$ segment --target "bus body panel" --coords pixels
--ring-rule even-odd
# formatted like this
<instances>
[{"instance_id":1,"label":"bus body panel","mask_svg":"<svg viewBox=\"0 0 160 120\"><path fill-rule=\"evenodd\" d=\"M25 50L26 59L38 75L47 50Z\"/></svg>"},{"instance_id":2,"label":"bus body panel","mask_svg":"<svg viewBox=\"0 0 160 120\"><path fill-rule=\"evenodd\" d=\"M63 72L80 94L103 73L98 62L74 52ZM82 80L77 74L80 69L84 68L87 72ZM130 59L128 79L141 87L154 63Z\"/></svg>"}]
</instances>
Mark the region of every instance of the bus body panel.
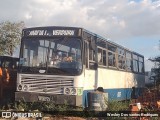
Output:
<instances>
[{"instance_id":1,"label":"bus body panel","mask_svg":"<svg viewBox=\"0 0 160 120\"><path fill-rule=\"evenodd\" d=\"M129 72L114 70L115 69L104 68L100 67L99 69L98 67L98 87L103 87L104 91L104 92L108 94L108 100L127 100L131 99L132 87L135 87L136 89L136 94L135 92L136 97L140 96L142 94L144 86L144 80L145 82L144 75L142 74L138 74ZM86 75L85 78L86 78L84 82L83 100L83 105L88 104L84 102L87 101L87 93L95 90L94 87L95 75L95 71L91 70L85 70L86 73L84 74Z\"/></svg>"},{"instance_id":2,"label":"bus body panel","mask_svg":"<svg viewBox=\"0 0 160 120\"><path fill-rule=\"evenodd\" d=\"M140 74L133 73L129 72L121 71L110 69L102 68L98 68L98 86L104 86L104 88L131 88L135 86L135 87L139 87L143 88L144 86L144 75Z\"/></svg>"},{"instance_id":3,"label":"bus body panel","mask_svg":"<svg viewBox=\"0 0 160 120\"><path fill-rule=\"evenodd\" d=\"M22 38L21 47L20 57L24 57L25 55L31 58L28 63L28 67L24 66L25 69L36 68L40 69L40 65L45 66L42 70L39 70L39 73L32 73L32 70L28 71L22 70L18 73L17 90L15 100L16 98L16 102L24 97L28 101L32 102L34 100L38 101L49 100L57 102L59 104L63 104L66 99L70 105L82 105L85 107L88 105L87 96L88 92L95 91L99 87L103 87L104 92L108 93L108 100L127 100L131 98L132 87L136 87L136 95L139 96L141 92L144 87L144 57L141 55L110 41L82 28L70 27L64 27L52 26L50 27L39 27L24 29ZM46 70L50 69L49 60L53 54L51 53L56 53L56 50L66 53L64 55L68 55L72 52L72 48L80 50L79 54L81 61L81 71L79 71L79 68L74 69L72 74L67 73L60 70L56 67L50 70L50 73ZM36 65L37 63L31 67L33 58L41 58L41 55L44 55L42 59L37 60L44 60L42 65L39 61L38 68ZM109 62L114 62L114 57L116 60L116 66L110 69ZM125 63L126 68L122 69L119 68L118 63ZM101 53L101 63L99 63L99 54L99 49ZM133 65L138 66L137 71L133 69ZM70 68L72 66L71 61L67 64ZM93 64L90 68L90 61ZM65 64L62 64L61 67L65 67ZM63 49L59 49L59 47L63 47ZM130 71L129 71L127 67L130 67ZM36 46L38 49L34 50ZM68 50L65 49L69 46ZM79 47L77 49L76 45ZM77 58L77 63L79 62ZM128 66L126 64L128 61ZM97 68L95 67L97 64Z\"/></svg>"},{"instance_id":4,"label":"bus body panel","mask_svg":"<svg viewBox=\"0 0 160 120\"><path fill-rule=\"evenodd\" d=\"M15 100L18 101L23 100L27 102L39 101L51 101L56 103L54 104L67 104L77 106L82 106L82 101L83 83L83 75L77 76L76 77L72 76L68 76L50 75L32 74L18 74L17 79L18 77L17 84L17 91L19 91L15 93ZM76 93L75 94L67 95L64 93L64 89L65 89L68 88L71 90L74 88L76 89ZM27 86L27 89L24 87ZM21 90L18 88L22 88Z\"/></svg>"}]
</instances>

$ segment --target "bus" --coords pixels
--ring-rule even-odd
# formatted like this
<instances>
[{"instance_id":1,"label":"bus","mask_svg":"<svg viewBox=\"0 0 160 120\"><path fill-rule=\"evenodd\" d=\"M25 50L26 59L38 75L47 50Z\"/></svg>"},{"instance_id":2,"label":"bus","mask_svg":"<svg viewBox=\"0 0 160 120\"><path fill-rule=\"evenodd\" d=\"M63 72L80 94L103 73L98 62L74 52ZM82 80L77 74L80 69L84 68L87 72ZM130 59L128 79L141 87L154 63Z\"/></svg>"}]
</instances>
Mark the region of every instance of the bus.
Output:
<instances>
[{"instance_id":1,"label":"bus","mask_svg":"<svg viewBox=\"0 0 160 120\"><path fill-rule=\"evenodd\" d=\"M103 88L104 93L108 94L108 100L127 100L131 98L132 89L134 86L136 96L140 96L142 91L143 91L145 79L144 70L144 56L138 53L132 51L124 47L106 39L98 35L83 28L73 27L51 26L46 27L36 27L23 29L22 33L22 37L20 51L20 59L19 64L20 64L17 77L17 90L15 94L15 101L24 100L27 102L38 101L51 101L57 104L64 104L66 101L68 105L80 106L87 107L88 103L87 97L87 93L97 90L97 88Z\"/></svg>"},{"instance_id":2,"label":"bus","mask_svg":"<svg viewBox=\"0 0 160 120\"><path fill-rule=\"evenodd\" d=\"M15 100L14 96L15 97L16 86L17 74L17 70L19 58L10 56L0 56L0 104L6 104L8 102L10 103L14 101Z\"/></svg>"}]
</instances>

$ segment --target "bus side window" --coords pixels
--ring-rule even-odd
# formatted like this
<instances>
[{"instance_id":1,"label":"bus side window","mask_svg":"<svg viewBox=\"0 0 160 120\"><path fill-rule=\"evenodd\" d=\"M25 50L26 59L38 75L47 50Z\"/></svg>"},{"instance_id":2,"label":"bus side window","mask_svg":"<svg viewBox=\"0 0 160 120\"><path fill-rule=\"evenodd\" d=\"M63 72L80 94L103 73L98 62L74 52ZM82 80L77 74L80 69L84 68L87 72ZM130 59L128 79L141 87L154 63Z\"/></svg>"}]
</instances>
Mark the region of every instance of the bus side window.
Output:
<instances>
[{"instance_id":1,"label":"bus side window","mask_svg":"<svg viewBox=\"0 0 160 120\"><path fill-rule=\"evenodd\" d=\"M106 50L102 49L103 48L98 48L98 54L97 52L98 56L98 64L101 65L106 66Z\"/></svg>"},{"instance_id":2,"label":"bus side window","mask_svg":"<svg viewBox=\"0 0 160 120\"><path fill-rule=\"evenodd\" d=\"M103 50L103 65L106 66L107 65L106 60L106 50Z\"/></svg>"},{"instance_id":3,"label":"bus side window","mask_svg":"<svg viewBox=\"0 0 160 120\"><path fill-rule=\"evenodd\" d=\"M138 56L135 54L133 54L133 70L134 72L138 72L139 67L138 66Z\"/></svg>"},{"instance_id":4,"label":"bus side window","mask_svg":"<svg viewBox=\"0 0 160 120\"><path fill-rule=\"evenodd\" d=\"M108 52L108 66L116 67L116 57L114 53L110 52Z\"/></svg>"},{"instance_id":5,"label":"bus side window","mask_svg":"<svg viewBox=\"0 0 160 120\"><path fill-rule=\"evenodd\" d=\"M85 56L85 58L84 56L86 68L89 68L88 61L88 44L89 43L85 42L85 53L84 51Z\"/></svg>"},{"instance_id":6,"label":"bus side window","mask_svg":"<svg viewBox=\"0 0 160 120\"><path fill-rule=\"evenodd\" d=\"M131 52L126 51L126 67L127 71L132 71L133 66L132 65L132 57Z\"/></svg>"},{"instance_id":7,"label":"bus side window","mask_svg":"<svg viewBox=\"0 0 160 120\"><path fill-rule=\"evenodd\" d=\"M116 46L114 46L109 44L107 45L108 49L108 66L111 67L116 67L117 66L116 57L116 48L117 50Z\"/></svg>"},{"instance_id":8,"label":"bus side window","mask_svg":"<svg viewBox=\"0 0 160 120\"><path fill-rule=\"evenodd\" d=\"M138 62L139 66L139 71L140 73L144 73L144 58L140 56L139 57L139 64Z\"/></svg>"},{"instance_id":9,"label":"bus side window","mask_svg":"<svg viewBox=\"0 0 160 120\"><path fill-rule=\"evenodd\" d=\"M98 63L101 64L102 64L102 49L98 48Z\"/></svg>"},{"instance_id":10,"label":"bus side window","mask_svg":"<svg viewBox=\"0 0 160 120\"><path fill-rule=\"evenodd\" d=\"M89 48L89 69L91 69L95 70L95 62L96 64L95 59L95 51L93 49Z\"/></svg>"}]
</instances>

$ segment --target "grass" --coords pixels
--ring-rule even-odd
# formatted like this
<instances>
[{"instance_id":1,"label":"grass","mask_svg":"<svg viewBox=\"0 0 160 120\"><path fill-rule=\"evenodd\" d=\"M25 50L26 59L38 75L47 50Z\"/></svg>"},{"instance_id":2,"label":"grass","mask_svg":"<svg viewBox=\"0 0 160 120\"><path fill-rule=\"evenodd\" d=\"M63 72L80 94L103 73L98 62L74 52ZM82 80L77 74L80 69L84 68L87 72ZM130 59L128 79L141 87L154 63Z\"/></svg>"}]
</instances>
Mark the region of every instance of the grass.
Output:
<instances>
[{"instance_id":1,"label":"grass","mask_svg":"<svg viewBox=\"0 0 160 120\"><path fill-rule=\"evenodd\" d=\"M9 109L13 109L17 111L30 111L34 110L45 111L83 111L83 109L84 108L80 107L69 106L66 101L65 104L59 105L57 105L53 102L32 102L18 101L20 102L15 102L11 104L9 104L8 102L7 107L2 106L1 109L1 110L5 110L6 108ZM128 109L130 102L128 101L118 101L112 100L114 101L106 102L107 106L107 111L126 111Z\"/></svg>"},{"instance_id":2,"label":"grass","mask_svg":"<svg viewBox=\"0 0 160 120\"><path fill-rule=\"evenodd\" d=\"M82 107L78 107L70 106L66 103L62 105L57 105L53 102L36 102L28 103L24 101L15 102L15 103L11 105L9 103L8 105L10 109L14 109L14 111L25 111L25 112L29 111L29 112L33 111L42 112L43 116L62 116L60 115L64 116L81 117L86 118L90 118L94 117L95 118L100 116L105 117L107 116L107 113L119 113L121 111L128 111L129 107L130 101L117 101L114 100L107 102L107 107L106 111L103 111L103 115L101 112L94 111L90 111L88 110L84 111ZM127 117L117 117L111 116L104 119L113 120L128 119ZM4 107L0 108L3 110L4 110ZM155 119L157 118L155 117L154 117Z\"/></svg>"},{"instance_id":3,"label":"grass","mask_svg":"<svg viewBox=\"0 0 160 120\"><path fill-rule=\"evenodd\" d=\"M107 102L108 106L107 110L110 111L127 111L129 107L130 101L121 101L111 100L113 101L109 101L108 104Z\"/></svg>"}]
</instances>

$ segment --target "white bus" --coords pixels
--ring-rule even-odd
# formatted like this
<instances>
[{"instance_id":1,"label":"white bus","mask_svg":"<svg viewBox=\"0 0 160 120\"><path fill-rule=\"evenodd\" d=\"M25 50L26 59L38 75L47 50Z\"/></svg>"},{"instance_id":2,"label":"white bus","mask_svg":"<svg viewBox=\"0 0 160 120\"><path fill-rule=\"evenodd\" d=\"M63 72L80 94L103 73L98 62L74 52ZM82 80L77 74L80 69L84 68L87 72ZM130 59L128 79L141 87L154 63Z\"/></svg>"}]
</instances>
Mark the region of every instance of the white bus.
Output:
<instances>
[{"instance_id":1,"label":"white bus","mask_svg":"<svg viewBox=\"0 0 160 120\"><path fill-rule=\"evenodd\" d=\"M103 87L104 92L108 93L108 100L126 100L131 98L132 87L135 87L135 92L136 96L140 95L144 87L145 80L144 69L144 57L136 52L133 52L117 44L107 40L94 33L88 31L82 28L70 27L64 27L52 26L50 27L41 27L27 28L22 31L23 33L21 42L20 55L20 64L18 73L17 84L17 91L15 94L15 101L24 100L27 102L38 101L51 101L56 103L54 104L64 104L65 102L69 105L81 106L86 107L88 103L87 102L87 93L95 90L99 87Z\"/></svg>"}]
</instances>

